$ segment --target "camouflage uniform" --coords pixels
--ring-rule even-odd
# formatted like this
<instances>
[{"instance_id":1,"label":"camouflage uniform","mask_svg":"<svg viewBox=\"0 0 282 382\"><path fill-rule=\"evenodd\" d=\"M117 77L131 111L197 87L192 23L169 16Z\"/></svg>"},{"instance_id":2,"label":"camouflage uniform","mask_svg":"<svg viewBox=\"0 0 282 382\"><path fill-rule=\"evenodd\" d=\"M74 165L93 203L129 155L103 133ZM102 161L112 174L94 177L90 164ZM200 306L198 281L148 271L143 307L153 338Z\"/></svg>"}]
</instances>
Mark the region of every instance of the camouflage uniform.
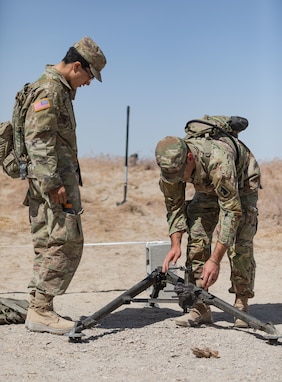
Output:
<instances>
[{"instance_id":1,"label":"camouflage uniform","mask_svg":"<svg viewBox=\"0 0 282 382\"><path fill-rule=\"evenodd\" d=\"M83 248L83 234L81 224L81 218L82 208L79 187L81 180L77 154L76 131L76 124L72 104L75 94L66 80L54 67L46 66L46 70L36 85L34 101L29 108L26 116L25 129L25 142L30 161L28 168L29 188L25 204L29 205L30 224L35 254L33 273L29 286L32 290L37 289L43 293L53 296L63 294L67 288L79 264ZM65 213L62 206L51 201L48 192L63 185L66 189L69 201L73 206L74 213Z\"/></svg>"},{"instance_id":2,"label":"camouflage uniform","mask_svg":"<svg viewBox=\"0 0 282 382\"><path fill-rule=\"evenodd\" d=\"M222 137L211 139L202 137L192 138L186 136L183 140L178 139L176 146L185 142L195 158L195 168L188 182L194 184L195 192L193 199L185 202L185 184L179 179L175 182L168 181L169 176L160 178L160 186L165 198L170 235L175 232L188 231L187 263L192 265L191 281L199 285L203 266L211 254L212 235L217 227L217 240L228 248L227 252L231 267L231 285L229 292L248 297L254 297L255 262L253 252L253 238L257 229L257 218L258 212L257 208L258 190L260 186L260 170L257 162L248 148L238 139L234 138L239 150L239 160L236 165L236 151L234 145L230 138ZM185 164L177 163L176 168L181 169L184 174ZM164 159L157 156L158 165ZM187 152L183 154L183 158L187 157ZM158 150L161 152L161 143Z\"/></svg>"},{"instance_id":3,"label":"camouflage uniform","mask_svg":"<svg viewBox=\"0 0 282 382\"><path fill-rule=\"evenodd\" d=\"M23 99L24 105L14 113L15 128L24 133L24 141L27 155L27 170L29 182L29 189L24 203L29 206L30 223L35 255L33 270L33 276L28 286L31 290L29 305L25 321L25 326L29 331L44 332L63 335L74 329L75 321L64 318L55 312L53 302L54 296L63 294L67 289L78 266L82 255L84 239L81 224L82 207L79 186L82 185L77 154L76 131L76 125L72 103L77 88L83 85L89 85L94 78L101 82L101 71L106 64L106 59L100 48L90 37L86 36L70 47L62 61L53 66L47 65L45 71L38 81L30 85L31 89ZM21 135L17 134L20 142Z\"/></svg>"}]
</instances>

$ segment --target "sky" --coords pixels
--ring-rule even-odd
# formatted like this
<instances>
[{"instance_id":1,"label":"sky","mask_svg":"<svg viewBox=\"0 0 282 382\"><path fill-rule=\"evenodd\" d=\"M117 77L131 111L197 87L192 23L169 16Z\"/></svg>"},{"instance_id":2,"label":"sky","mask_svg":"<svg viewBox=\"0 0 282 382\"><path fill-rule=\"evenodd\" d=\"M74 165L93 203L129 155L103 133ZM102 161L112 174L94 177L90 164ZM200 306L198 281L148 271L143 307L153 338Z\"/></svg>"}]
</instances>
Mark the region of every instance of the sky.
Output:
<instances>
[{"instance_id":1,"label":"sky","mask_svg":"<svg viewBox=\"0 0 282 382\"><path fill-rule=\"evenodd\" d=\"M240 136L260 162L282 159L282 126L280 112L282 108L282 0L84 0L80 2L72 0L51 0L47 2L34 0L0 0L0 45L1 49L0 72L0 121L10 120L16 92L26 83L35 81L43 72L46 64L55 64L61 61L70 46L85 36L90 36L101 48L107 59L107 64L102 73L103 82L93 81L90 86L79 88L74 103L77 126L78 157L97 156L126 156L126 143L127 107L130 106L128 140L128 155L135 153L142 159L153 158L156 143L166 135L185 136L184 128L188 120L202 117L206 114L212 115L243 116L249 120L249 126Z\"/></svg>"}]
</instances>

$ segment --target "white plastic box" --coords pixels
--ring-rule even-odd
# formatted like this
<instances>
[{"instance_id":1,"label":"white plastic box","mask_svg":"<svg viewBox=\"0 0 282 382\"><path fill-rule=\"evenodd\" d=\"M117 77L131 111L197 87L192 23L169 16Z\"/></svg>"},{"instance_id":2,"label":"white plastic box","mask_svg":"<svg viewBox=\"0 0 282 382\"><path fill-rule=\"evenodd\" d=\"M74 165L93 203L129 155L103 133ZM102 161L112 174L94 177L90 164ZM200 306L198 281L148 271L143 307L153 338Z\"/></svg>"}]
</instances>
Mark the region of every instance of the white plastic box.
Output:
<instances>
[{"instance_id":1,"label":"white plastic box","mask_svg":"<svg viewBox=\"0 0 282 382\"><path fill-rule=\"evenodd\" d=\"M171 245L170 241L153 241L146 243L146 267L147 275L151 274L156 268L161 267L165 258L167 254L170 249ZM167 284L165 288L159 292L158 298L163 299L170 299L173 295L175 298L174 286L171 284ZM153 289L153 287L148 288L148 292L151 293ZM176 273L176 271L173 272Z\"/></svg>"}]
</instances>

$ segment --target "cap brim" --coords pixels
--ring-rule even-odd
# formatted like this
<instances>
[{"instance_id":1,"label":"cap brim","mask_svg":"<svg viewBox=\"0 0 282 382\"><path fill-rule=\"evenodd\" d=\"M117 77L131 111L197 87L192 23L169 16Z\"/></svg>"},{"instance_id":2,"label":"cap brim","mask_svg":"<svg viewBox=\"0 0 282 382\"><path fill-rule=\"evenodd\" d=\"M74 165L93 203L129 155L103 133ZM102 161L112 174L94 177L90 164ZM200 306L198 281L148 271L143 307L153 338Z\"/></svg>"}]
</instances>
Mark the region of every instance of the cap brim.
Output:
<instances>
[{"instance_id":1,"label":"cap brim","mask_svg":"<svg viewBox=\"0 0 282 382\"><path fill-rule=\"evenodd\" d=\"M177 183L181 182L184 176L185 169L186 167L186 163L184 163L181 169L175 172L170 172L163 169L161 171L161 176L163 180L169 183Z\"/></svg>"},{"instance_id":2,"label":"cap brim","mask_svg":"<svg viewBox=\"0 0 282 382\"><path fill-rule=\"evenodd\" d=\"M95 78L99 81L102 82L101 73L98 71L90 64L90 69Z\"/></svg>"}]
</instances>

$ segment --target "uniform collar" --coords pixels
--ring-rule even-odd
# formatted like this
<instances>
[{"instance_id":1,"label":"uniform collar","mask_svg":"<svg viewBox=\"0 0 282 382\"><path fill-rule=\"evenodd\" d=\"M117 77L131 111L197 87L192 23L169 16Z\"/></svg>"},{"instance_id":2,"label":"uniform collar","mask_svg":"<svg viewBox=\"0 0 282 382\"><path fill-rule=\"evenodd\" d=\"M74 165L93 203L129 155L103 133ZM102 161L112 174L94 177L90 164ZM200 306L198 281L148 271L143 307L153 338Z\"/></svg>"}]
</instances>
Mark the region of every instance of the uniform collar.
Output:
<instances>
[{"instance_id":1,"label":"uniform collar","mask_svg":"<svg viewBox=\"0 0 282 382\"><path fill-rule=\"evenodd\" d=\"M59 81L70 90L72 100L75 100L76 90L73 90L70 85L67 81L65 77L56 69L54 65L48 64L47 64L45 68L47 74L49 74L53 77L52 78Z\"/></svg>"}]
</instances>

